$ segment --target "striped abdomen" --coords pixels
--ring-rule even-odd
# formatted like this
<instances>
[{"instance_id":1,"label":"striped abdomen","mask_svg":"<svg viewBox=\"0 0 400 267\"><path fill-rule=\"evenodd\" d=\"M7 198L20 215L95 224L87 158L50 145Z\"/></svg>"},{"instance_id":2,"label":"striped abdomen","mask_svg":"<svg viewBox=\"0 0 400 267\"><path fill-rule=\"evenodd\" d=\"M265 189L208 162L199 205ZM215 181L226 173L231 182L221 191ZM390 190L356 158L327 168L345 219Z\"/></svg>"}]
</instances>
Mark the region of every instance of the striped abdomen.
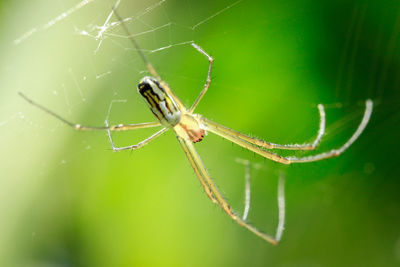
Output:
<instances>
[{"instance_id":1,"label":"striped abdomen","mask_svg":"<svg viewBox=\"0 0 400 267\"><path fill-rule=\"evenodd\" d=\"M167 127L173 127L179 123L181 118L181 112L174 100L168 95L164 89L157 80L151 77L145 77L138 83L138 91L145 99L152 112L163 125Z\"/></svg>"}]
</instances>

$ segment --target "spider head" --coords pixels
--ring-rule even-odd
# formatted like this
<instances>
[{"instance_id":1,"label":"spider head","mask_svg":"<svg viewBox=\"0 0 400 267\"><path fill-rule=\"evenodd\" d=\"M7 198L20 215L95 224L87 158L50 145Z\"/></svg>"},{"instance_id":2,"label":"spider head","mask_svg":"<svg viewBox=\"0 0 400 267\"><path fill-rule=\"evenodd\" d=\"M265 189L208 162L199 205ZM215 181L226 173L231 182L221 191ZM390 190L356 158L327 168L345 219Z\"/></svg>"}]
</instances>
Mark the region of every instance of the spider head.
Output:
<instances>
[{"instance_id":1,"label":"spider head","mask_svg":"<svg viewBox=\"0 0 400 267\"><path fill-rule=\"evenodd\" d=\"M141 95L146 101L148 105L152 112L157 118L164 126L172 128L180 122L181 117L181 113L175 101L171 98L163 87L156 79L152 77L146 76L139 81L138 87L138 91Z\"/></svg>"}]
</instances>

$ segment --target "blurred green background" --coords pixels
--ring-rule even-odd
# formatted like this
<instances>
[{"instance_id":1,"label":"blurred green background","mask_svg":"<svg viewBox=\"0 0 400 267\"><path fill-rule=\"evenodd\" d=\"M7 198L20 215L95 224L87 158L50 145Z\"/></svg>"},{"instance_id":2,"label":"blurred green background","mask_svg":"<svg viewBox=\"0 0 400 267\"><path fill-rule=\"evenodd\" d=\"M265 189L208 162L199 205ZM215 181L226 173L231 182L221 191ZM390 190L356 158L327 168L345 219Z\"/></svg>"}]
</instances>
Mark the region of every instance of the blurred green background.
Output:
<instances>
[{"instance_id":1,"label":"blurred green background","mask_svg":"<svg viewBox=\"0 0 400 267\"><path fill-rule=\"evenodd\" d=\"M168 0L122 1L119 8L121 16L135 18L126 24L137 36L138 41L161 75L188 106L194 101L206 78L207 60L185 42L194 41L215 58L212 87L196 110L204 116L234 129L278 143L302 142L312 140L318 128L317 103L326 103L327 131L318 152L338 147L352 135L362 117L365 99L372 98L375 104L371 122L357 142L340 157L314 163L285 166L264 159L211 134L196 146L212 176L235 210L242 213L244 194L244 166L234 162L237 157L262 165L261 169L252 169L252 199L249 222L273 236L278 221L276 197L277 179L280 172L286 176L286 228L280 245L272 246L239 226L207 199L172 131L138 151L112 153L105 132L77 132L27 103L16 94L20 91L72 121L92 125L103 125L111 100L126 100L126 103L114 103L110 116L111 123L133 123L153 121L153 117L136 91L137 81L146 74L145 67L119 27L108 29L98 51L97 28L106 21L113 1L94 1L69 14L68 10L78 4L79 0L23 1L0 1L0 85L0 266L400 266L400 173L399 169L400 73L400 3L396 1L261 1L188 1ZM153 133L152 129L112 135L119 146L134 144ZM17 45L14 41L32 29L32 34ZM55 18L67 11L65 20ZM50 27L45 24L55 19L57 23Z\"/></svg>"}]
</instances>

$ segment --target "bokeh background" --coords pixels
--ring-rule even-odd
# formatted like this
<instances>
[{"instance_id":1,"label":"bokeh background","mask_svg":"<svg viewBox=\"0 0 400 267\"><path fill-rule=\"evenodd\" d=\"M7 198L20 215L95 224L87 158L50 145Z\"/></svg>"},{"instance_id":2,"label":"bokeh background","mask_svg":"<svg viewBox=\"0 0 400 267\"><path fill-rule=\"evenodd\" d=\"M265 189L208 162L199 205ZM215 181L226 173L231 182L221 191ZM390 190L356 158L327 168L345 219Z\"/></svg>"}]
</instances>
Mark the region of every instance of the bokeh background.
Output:
<instances>
[{"instance_id":1,"label":"bokeh background","mask_svg":"<svg viewBox=\"0 0 400 267\"><path fill-rule=\"evenodd\" d=\"M277 222L277 181L280 173L286 176L286 228L280 245L272 246L236 224L207 199L172 131L138 151L112 154L105 132L77 132L27 103L16 94L20 91L72 121L92 125L103 125L111 100L123 100L127 103L115 103L110 114L111 123L131 123L153 121L153 117L136 91L137 80L147 74L143 64L119 27L108 29L99 49L95 29L106 21L113 1L94 1L68 14L68 10L78 4L78 0L0 1L0 135L0 266L400 266L400 176L399 163L400 5L398 1L276 1L248 0L240 1L122 1L119 8L121 16L135 18L127 23L141 45L159 72L188 106L193 102L205 81L208 61L185 42L194 41L215 58L212 86L196 111L211 119L238 130L277 143L312 141L318 127L317 103L326 103L327 131L318 152L340 147L355 130L362 117L365 99L372 98L375 104L370 124L356 143L340 157L314 163L285 166L264 159L211 134L196 146L216 183L235 209L242 213L244 198L244 166L236 163L237 157L251 161L252 197L249 221L273 236ZM136 143L153 132L148 130L114 134L115 142L120 146ZM44 25L66 11L68 16L49 27ZM30 35L16 43L29 30Z\"/></svg>"}]
</instances>

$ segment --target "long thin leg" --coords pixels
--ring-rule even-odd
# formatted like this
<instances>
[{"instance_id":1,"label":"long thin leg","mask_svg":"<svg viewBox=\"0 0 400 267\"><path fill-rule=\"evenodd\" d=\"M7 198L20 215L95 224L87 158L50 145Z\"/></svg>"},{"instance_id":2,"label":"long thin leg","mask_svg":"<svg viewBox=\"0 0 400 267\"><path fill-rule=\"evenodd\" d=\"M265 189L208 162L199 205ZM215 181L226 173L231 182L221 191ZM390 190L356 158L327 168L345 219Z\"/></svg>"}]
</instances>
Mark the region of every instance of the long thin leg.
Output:
<instances>
[{"instance_id":1,"label":"long thin leg","mask_svg":"<svg viewBox=\"0 0 400 267\"><path fill-rule=\"evenodd\" d=\"M250 186L250 164L249 162L246 166L245 181L245 207L242 219L245 220L247 219L250 208L251 189Z\"/></svg>"},{"instance_id":2,"label":"long thin leg","mask_svg":"<svg viewBox=\"0 0 400 267\"><path fill-rule=\"evenodd\" d=\"M205 84L200 94L192 106L189 110L189 113L193 113L194 110L197 106L207 91L210 86L211 80L211 76L213 61L214 59L210 56L200 47L197 44L193 43L192 42L192 46L202 54L208 58L209 64L207 79Z\"/></svg>"},{"instance_id":3,"label":"long thin leg","mask_svg":"<svg viewBox=\"0 0 400 267\"><path fill-rule=\"evenodd\" d=\"M284 193L285 179L285 175L281 172L278 182L278 198L279 216L279 220L275 239L279 242L283 233L284 229L285 215L285 197Z\"/></svg>"},{"instance_id":4,"label":"long thin leg","mask_svg":"<svg viewBox=\"0 0 400 267\"><path fill-rule=\"evenodd\" d=\"M182 138L178 137L178 139L187 157L201 184L206 194L210 199L213 203L217 203L217 201L214 196L211 190L207 184L199 170L196 165L194 159L192 155L189 151L188 148Z\"/></svg>"},{"instance_id":5,"label":"long thin leg","mask_svg":"<svg viewBox=\"0 0 400 267\"><path fill-rule=\"evenodd\" d=\"M185 106L183 104L179 98L174 94L166 82L163 81L160 76L155 69L143 52L136 40L133 36L117 11L115 6L113 6L112 9L115 15L119 21L127 35L127 36L134 46L142 60L145 64L147 69L152 76L158 80L164 89L168 93L170 97L172 97L181 109L182 110L186 110Z\"/></svg>"},{"instance_id":6,"label":"long thin leg","mask_svg":"<svg viewBox=\"0 0 400 267\"><path fill-rule=\"evenodd\" d=\"M158 122L154 122L134 124L122 124L114 125L107 127L102 126L98 127L94 126L85 126L80 124L76 124L69 121L65 119L59 115L45 107L37 103L23 94L23 93L19 92L18 94L28 102L61 121L73 128L73 129L81 131L106 130L115 131L122 131L139 129L159 126L162 125Z\"/></svg>"},{"instance_id":7,"label":"long thin leg","mask_svg":"<svg viewBox=\"0 0 400 267\"><path fill-rule=\"evenodd\" d=\"M146 67L151 74L155 78L159 80L161 80L161 78L145 55L135 39L129 30L119 14L116 9L116 5L115 4L112 8L113 11L115 16L116 16L122 26L128 37L134 46L142 60L145 63Z\"/></svg>"},{"instance_id":8,"label":"long thin leg","mask_svg":"<svg viewBox=\"0 0 400 267\"><path fill-rule=\"evenodd\" d=\"M245 141L244 140L226 133L226 131L222 130L221 129L221 125L218 124L206 119L202 117L200 120L205 130L211 132L220 136L230 141L251 151L271 160L285 164L290 164L290 162L285 158L277 154L264 150L257 146L255 146Z\"/></svg>"},{"instance_id":9,"label":"long thin leg","mask_svg":"<svg viewBox=\"0 0 400 267\"><path fill-rule=\"evenodd\" d=\"M282 171L279 176L278 185L278 207L279 211L278 216L279 219L275 238L277 242L279 242L283 233L284 229L285 217L285 197L284 192L285 180L285 176ZM242 218L245 222L247 219L250 207L250 168L251 166L250 161L238 158L237 157L236 162L245 165L245 206Z\"/></svg>"},{"instance_id":10,"label":"long thin leg","mask_svg":"<svg viewBox=\"0 0 400 267\"><path fill-rule=\"evenodd\" d=\"M230 129L222 126L218 124L201 117L200 120L206 130L214 133L226 139L260 155L271 160L285 164L305 162L311 162L337 156L341 154L358 138L365 128L370 118L372 112L373 106L373 102L370 100L366 100L366 107L363 118L360 124L355 132L347 142L340 148L331 150L327 152L311 156L305 157L283 157L279 155L262 149L251 144L236 136L228 134L226 129Z\"/></svg>"},{"instance_id":11,"label":"long thin leg","mask_svg":"<svg viewBox=\"0 0 400 267\"><path fill-rule=\"evenodd\" d=\"M250 167L251 169L250 162L247 160L237 158L236 161L236 162L244 165L245 167L245 200L244 211L242 217L243 220L246 220L248 216L250 208L251 193L250 182L251 177L250 176Z\"/></svg>"},{"instance_id":12,"label":"long thin leg","mask_svg":"<svg viewBox=\"0 0 400 267\"><path fill-rule=\"evenodd\" d=\"M220 207L235 221L241 226L246 228L258 236L271 243L275 245L278 243L274 238L260 231L256 228L243 220L230 208L230 206L221 194L214 183L199 156L190 140L184 139L178 136L178 139L182 146L184 151L188 151L189 156L188 157L191 164L196 173L199 177L199 179L205 181L205 185L211 191Z\"/></svg>"},{"instance_id":13,"label":"long thin leg","mask_svg":"<svg viewBox=\"0 0 400 267\"><path fill-rule=\"evenodd\" d=\"M366 107L363 118L357 129L351 137L344 145L337 149L330 150L330 151L306 157L287 157L286 159L290 161L292 163L297 163L312 162L321 160L341 155L343 152L355 142L364 130L368 123L372 113L373 108L373 104L372 100L367 100L366 103Z\"/></svg>"},{"instance_id":14,"label":"long thin leg","mask_svg":"<svg viewBox=\"0 0 400 267\"><path fill-rule=\"evenodd\" d=\"M164 128L160 130L148 138L142 141L135 145L132 145L124 147L115 147L114 143L111 136L111 132L108 125L108 121L106 119L105 124L107 128L107 131L110 143L114 152L117 152L125 150L133 150L138 149L147 144L151 141L158 137L164 133L169 129L165 128Z\"/></svg>"},{"instance_id":15,"label":"long thin leg","mask_svg":"<svg viewBox=\"0 0 400 267\"><path fill-rule=\"evenodd\" d=\"M296 150L312 150L316 148L319 144L325 132L325 126L326 118L324 108L322 104L319 104L318 106L320 117L320 122L319 127L318 134L316 138L312 143L302 144L287 144L283 145L267 142L263 140L255 138L249 136L236 131L229 128L210 121L205 118L201 118L208 124L213 124L213 126L224 133L240 139L245 141L251 144L268 149L273 149Z\"/></svg>"}]
</instances>

